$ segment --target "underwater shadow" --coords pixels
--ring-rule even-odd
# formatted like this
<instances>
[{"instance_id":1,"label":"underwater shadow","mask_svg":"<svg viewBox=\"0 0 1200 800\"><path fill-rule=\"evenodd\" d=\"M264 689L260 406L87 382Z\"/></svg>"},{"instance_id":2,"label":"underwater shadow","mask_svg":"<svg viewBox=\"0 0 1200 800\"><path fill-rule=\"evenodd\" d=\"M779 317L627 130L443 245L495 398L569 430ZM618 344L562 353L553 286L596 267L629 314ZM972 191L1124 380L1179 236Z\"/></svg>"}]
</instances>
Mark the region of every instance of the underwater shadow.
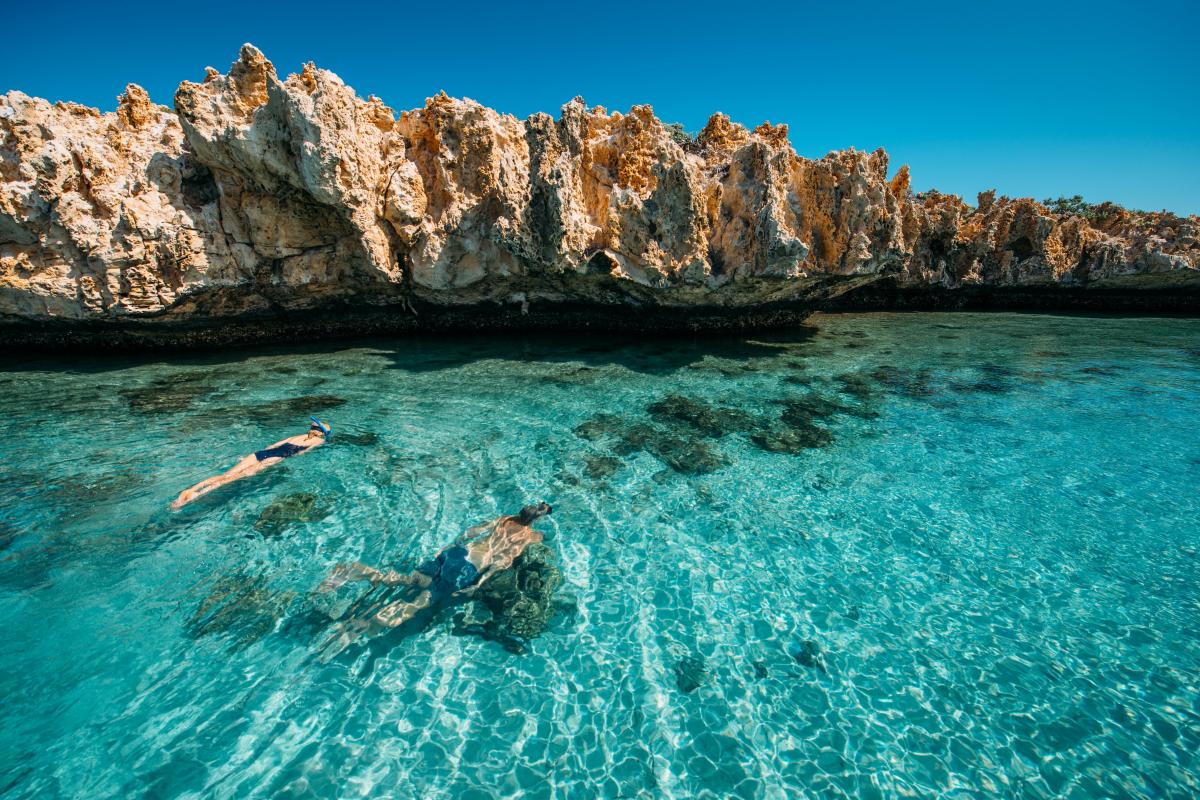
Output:
<instances>
[{"instance_id":1,"label":"underwater shadow","mask_svg":"<svg viewBox=\"0 0 1200 800\"><path fill-rule=\"evenodd\" d=\"M589 366L619 366L642 374L667 375L696 364L708 357L744 362L780 356L809 343L817 334L817 328L806 327L736 336L714 334L679 335L673 334L649 340L623 334L597 334L563 333L543 339L521 334L481 335L453 335L436 338L420 337L373 342L379 347L378 354L390 360L390 368L418 374L461 367L484 360L503 360L551 364L580 363Z\"/></svg>"},{"instance_id":2,"label":"underwater shadow","mask_svg":"<svg viewBox=\"0 0 1200 800\"><path fill-rule=\"evenodd\" d=\"M805 325L791 328L749 333L707 332L689 333L664 332L652 338L623 333L567 331L537 334L519 332L426 334L388 337L350 337L293 344L276 343L212 349L95 353L83 359L72 353L0 354L0 375L44 371L78 374L95 374L155 364L194 370L193 374L177 374L159 377L159 383L144 388L150 391L183 382L217 381L242 375L236 370L250 359L296 355L333 355L347 350L368 349L390 362L389 367L416 374L454 368L485 360L515 360L546 363L580 362L590 366L621 366L635 372L664 375L692 365L708 356L742 362L776 356L807 344L819 333L815 326ZM197 384L195 391L200 395L205 387ZM275 371L286 372L286 367L275 367Z\"/></svg>"}]
</instances>

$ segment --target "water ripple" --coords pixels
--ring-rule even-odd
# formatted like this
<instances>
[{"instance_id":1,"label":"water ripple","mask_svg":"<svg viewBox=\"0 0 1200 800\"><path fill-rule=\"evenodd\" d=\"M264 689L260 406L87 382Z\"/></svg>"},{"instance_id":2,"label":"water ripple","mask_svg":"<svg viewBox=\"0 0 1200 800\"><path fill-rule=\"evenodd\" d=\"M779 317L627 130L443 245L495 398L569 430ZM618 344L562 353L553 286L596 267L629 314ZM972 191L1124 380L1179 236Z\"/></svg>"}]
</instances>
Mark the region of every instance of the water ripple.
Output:
<instances>
[{"instance_id":1,"label":"water ripple","mask_svg":"<svg viewBox=\"0 0 1200 800\"><path fill-rule=\"evenodd\" d=\"M13 362L0 372L0 411L8 422L0 474L0 691L0 792L7 796L414 797L1191 797L1200 794L1200 581L1200 441L1194 432L1200 397L1200 325L1195 320L884 314L828 316L800 335L742 341L411 341L207 356L168 362ZM544 525L562 562L564 612L520 654L457 630L449 614L414 636L381 636L322 663L315 649L354 596L318 597L312 590L335 564L353 559L407 570L470 526L542 498L556 506ZM335 424L331 445L170 514L165 505L180 489L301 426L311 407Z\"/></svg>"}]
</instances>

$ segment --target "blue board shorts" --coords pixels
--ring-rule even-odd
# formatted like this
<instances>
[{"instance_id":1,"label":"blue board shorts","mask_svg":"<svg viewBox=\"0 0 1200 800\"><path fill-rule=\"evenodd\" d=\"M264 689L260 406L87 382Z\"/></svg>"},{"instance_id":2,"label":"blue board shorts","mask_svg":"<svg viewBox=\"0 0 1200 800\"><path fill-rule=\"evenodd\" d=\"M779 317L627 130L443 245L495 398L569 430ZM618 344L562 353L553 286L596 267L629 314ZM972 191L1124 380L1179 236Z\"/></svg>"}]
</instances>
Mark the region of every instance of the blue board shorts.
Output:
<instances>
[{"instance_id":1,"label":"blue board shorts","mask_svg":"<svg viewBox=\"0 0 1200 800\"><path fill-rule=\"evenodd\" d=\"M479 572L475 565L468 560L466 547L456 546L440 553L437 557L426 562L416 569L416 571L433 579L428 589L436 602L442 600L456 592L468 588L477 582L480 576Z\"/></svg>"}]
</instances>

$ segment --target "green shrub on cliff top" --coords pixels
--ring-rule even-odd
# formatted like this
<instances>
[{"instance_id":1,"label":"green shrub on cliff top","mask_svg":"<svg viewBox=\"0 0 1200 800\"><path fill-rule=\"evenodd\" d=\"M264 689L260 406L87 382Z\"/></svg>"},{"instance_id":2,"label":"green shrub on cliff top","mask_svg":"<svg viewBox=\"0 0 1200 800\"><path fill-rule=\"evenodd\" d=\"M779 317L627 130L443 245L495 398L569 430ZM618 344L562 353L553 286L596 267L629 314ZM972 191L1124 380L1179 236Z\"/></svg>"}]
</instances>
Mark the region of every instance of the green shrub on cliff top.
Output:
<instances>
[{"instance_id":1,"label":"green shrub on cliff top","mask_svg":"<svg viewBox=\"0 0 1200 800\"><path fill-rule=\"evenodd\" d=\"M682 147L686 147L693 143L695 137L686 131L684 127L680 122L666 124L665 127L674 141Z\"/></svg>"},{"instance_id":2,"label":"green shrub on cliff top","mask_svg":"<svg viewBox=\"0 0 1200 800\"><path fill-rule=\"evenodd\" d=\"M1042 201L1043 205L1056 214L1062 216L1077 216L1088 220L1096 218L1096 205L1084 201L1080 194L1069 197L1048 198Z\"/></svg>"}]
</instances>

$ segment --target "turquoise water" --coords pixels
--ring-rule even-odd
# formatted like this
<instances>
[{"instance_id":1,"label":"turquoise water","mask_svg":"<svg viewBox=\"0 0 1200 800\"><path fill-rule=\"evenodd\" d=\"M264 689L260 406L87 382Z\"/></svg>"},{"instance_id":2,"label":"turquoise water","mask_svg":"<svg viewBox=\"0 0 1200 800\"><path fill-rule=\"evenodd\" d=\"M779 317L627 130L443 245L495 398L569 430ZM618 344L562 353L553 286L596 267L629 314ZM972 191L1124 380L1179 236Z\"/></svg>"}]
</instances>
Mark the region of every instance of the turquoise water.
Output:
<instances>
[{"instance_id":1,"label":"turquoise water","mask_svg":"<svg viewBox=\"0 0 1200 800\"><path fill-rule=\"evenodd\" d=\"M9 797L1150 797L1196 797L1200 743L1200 320L918 314L817 316L810 330L733 340L634 342L604 338L392 340L165 360L16 360L0 365L0 624L0 794ZM420 633L359 642L326 664L313 655L345 597L311 593L334 564L350 559L407 569L472 525L543 498L556 508L543 525L564 565L558 612L549 629L520 648L470 635L448 614ZM166 505L182 488L303 427L311 411L335 424L332 444L172 513Z\"/></svg>"}]
</instances>

